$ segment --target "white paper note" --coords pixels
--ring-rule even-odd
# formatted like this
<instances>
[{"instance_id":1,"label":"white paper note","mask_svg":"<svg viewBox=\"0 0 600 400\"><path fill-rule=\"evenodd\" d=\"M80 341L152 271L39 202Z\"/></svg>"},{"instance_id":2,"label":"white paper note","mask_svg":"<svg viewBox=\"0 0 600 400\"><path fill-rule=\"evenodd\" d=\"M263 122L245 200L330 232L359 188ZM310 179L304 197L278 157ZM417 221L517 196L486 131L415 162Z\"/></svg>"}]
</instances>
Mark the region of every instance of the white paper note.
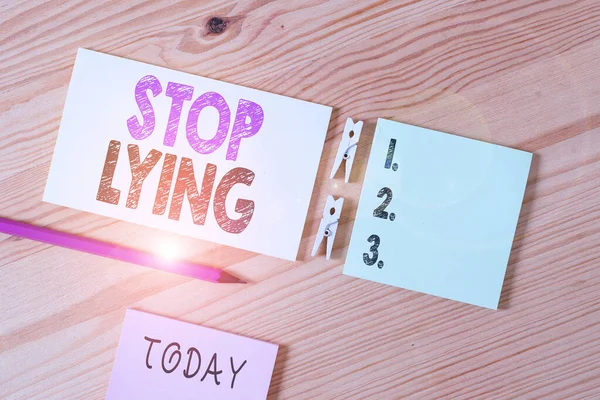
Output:
<instances>
[{"instance_id":1,"label":"white paper note","mask_svg":"<svg viewBox=\"0 0 600 400\"><path fill-rule=\"evenodd\" d=\"M175 399L179 400L214 399L264 400L267 395L278 349L277 345L134 310L127 310L106 398L108 400L131 400L135 399L156 400Z\"/></svg>"},{"instance_id":2,"label":"white paper note","mask_svg":"<svg viewBox=\"0 0 600 400\"><path fill-rule=\"evenodd\" d=\"M286 259L295 261L298 250L332 108L87 50L80 49L75 63L44 197L44 201Z\"/></svg>"}]
</instances>

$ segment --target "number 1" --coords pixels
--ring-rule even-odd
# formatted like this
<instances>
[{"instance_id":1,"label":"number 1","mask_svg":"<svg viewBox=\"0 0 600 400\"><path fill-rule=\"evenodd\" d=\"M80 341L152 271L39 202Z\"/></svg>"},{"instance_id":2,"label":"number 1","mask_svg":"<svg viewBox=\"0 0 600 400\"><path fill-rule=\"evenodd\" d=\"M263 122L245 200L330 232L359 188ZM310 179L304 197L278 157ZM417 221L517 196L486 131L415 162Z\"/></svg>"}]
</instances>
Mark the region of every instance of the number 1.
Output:
<instances>
[{"instance_id":1,"label":"number 1","mask_svg":"<svg viewBox=\"0 0 600 400\"><path fill-rule=\"evenodd\" d=\"M395 151L396 139L391 139L390 142L388 149L384 167L386 169L390 169L390 168L392 164L394 153Z\"/></svg>"}]
</instances>

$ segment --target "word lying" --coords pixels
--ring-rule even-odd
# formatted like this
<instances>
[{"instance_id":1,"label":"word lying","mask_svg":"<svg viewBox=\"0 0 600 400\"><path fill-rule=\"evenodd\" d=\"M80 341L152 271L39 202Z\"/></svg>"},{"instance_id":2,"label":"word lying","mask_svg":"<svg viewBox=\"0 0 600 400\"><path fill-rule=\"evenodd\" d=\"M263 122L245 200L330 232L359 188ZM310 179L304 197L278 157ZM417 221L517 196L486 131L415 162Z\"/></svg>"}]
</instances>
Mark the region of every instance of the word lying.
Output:
<instances>
[{"instance_id":1,"label":"word lying","mask_svg":"<svg viewBox=\"0 0 600 400\"><path fill-rule=\"evenodd\" d=\"M160 365L165 373L170 374L177 370L182 360L181 345L177 342L172 342L165 347L163 351ZM184 377L190 379L195 377L200 372L202 365L202 358L199 350L194 347L190 347L187 351L187 363L182 372ZM224 372L218 369L218 354L214 352L200 380L202 383L208 375L212 375L216 385L220 385L219 376ZM236 369L233 357L229 357L231 373L232 373L230 388L233 389L237 375L239 374L246 364L248 360L244 360ZM151 338L146 336L143 338L150 343L147 352L145 361L147 369L152 369L153 365L150 362L151 354L154 344L160 344L162 340Z\"/></svg>"},{"instance_id":2,"label":"word lying","mask_svg":"<svg viewBox=\"0 0 600 400\"><path fill-rule=\"evenodd\" d=\"M217 166L208 162L206 166L200 192L196 181L193 164L190 158L182 157L175 181L168 218L174 220L179 220L184 197L186 193L191 210L193 222L197 225L204 225L215 181ZM237 219L228 218L226 207L227 196L232 187L239 183L250 187L256 175L249 169L238 167L230 170L222 177L215 190L213 205L215 218L219 226L225 231L231 233L240 233L249 225L254 211L254 201L243 199L238 199L234 210L242 215ZM143 183L162 157L163 153L153 148L141 163L140 159L139 146L130 144L128 150L131 180L126 203L126 208L137 209ZM96 200L115 205L119 204L121 191L112 185L121 146L120 141L110 140ZM165 213L174 175L177 156L166 152L152 212L156 215L161 215Z\"/></svg>"}]
</instances>

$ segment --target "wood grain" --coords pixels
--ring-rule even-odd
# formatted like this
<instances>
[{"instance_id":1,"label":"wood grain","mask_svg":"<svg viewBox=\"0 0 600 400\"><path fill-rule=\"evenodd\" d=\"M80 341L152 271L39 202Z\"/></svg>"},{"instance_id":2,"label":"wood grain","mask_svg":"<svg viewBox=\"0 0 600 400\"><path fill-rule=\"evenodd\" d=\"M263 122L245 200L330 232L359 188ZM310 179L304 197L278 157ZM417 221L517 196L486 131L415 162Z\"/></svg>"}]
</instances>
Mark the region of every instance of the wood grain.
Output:
<instances>
[{"instance_id":1,"label":"wood grain","mask_svg":"<svg viewBox=\"0 0 600 400\"><path fill-rule=\"evenodd\" d=\"M532 0L325 1L195 1L191 0L51 1L32 0L0 2L0 215L149 250L157 240L177 240L186 258L216 265L251 282L246 287L215 285L0 235L0 399L97 399L104 398L126 308L131 307L281 344L269 399L600 399L600 69L600 3L594 0ZM41 201L75 54L78 46L332 106L334 110L297 262L293 263L46 204ZM341 275L377 116L535 152L534 161L507 272L499 311L492 311ZM327 179L346 117L366 121L349 186ZM309 255L326 197L329 193L347 198L332 261ZM223 18L225 31L211 34L206 23L214 16Z\"/></svg>"}]
</instances>

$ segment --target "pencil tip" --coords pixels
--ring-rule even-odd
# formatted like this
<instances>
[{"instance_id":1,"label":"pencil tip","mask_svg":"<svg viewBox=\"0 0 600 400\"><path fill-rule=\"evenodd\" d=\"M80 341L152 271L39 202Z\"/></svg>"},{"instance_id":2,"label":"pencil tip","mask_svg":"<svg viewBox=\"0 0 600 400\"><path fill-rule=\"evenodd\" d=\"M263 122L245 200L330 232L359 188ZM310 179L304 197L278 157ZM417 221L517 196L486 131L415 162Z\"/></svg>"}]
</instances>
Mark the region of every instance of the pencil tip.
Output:
<instances>
[{"instance_id":1,"label":"pencil tip","mask_svg":"<svg viewBox=\"0 0 600 400\"><path fill-rule=\"evenodd\" d=\"M217 281L219 283L237 283L246 284L247 282L231 275L223 271L221 271L220 276Z\"/></svg>"}]
</instances>

